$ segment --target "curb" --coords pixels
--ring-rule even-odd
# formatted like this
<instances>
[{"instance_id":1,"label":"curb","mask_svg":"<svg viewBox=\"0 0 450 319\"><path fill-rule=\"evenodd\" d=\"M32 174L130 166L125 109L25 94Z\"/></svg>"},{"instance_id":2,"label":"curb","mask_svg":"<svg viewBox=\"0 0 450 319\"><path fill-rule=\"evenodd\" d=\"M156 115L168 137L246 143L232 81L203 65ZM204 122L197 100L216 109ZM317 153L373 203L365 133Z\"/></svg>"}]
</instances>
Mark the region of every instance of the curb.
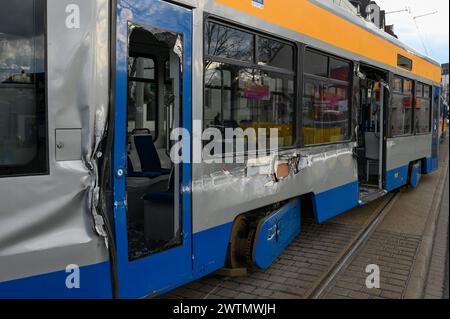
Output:
<instances>
[{"instance_id":1,"label":"curb","mask_svg":"<svg viewBox=\"0 0 450 319\"><path fill-rule=\"evenodd\" d=\"M417 253L417 257L414 263L413 268L404 296L405 299L419 299L423 298L427 277L428 271L430 264L434 241L435 234L445 187L449 165L449 154L447 153L446 158L442 164L442 170L439 179L437 189L433 196L433 203L430 214L427 219L425 230ZM444 147L448 147L446 144Z\"/></svg>"}]
</instances>

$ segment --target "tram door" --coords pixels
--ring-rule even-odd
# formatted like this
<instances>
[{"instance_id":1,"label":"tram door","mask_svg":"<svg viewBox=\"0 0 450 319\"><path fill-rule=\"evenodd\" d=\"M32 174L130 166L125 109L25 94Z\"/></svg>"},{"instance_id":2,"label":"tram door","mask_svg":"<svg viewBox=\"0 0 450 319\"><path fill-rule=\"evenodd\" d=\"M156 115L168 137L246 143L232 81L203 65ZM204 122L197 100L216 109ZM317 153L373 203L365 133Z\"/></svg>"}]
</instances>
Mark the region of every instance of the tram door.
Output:
<instances>
[{"instance_id":1,"label":"tram door","mask_svg":"<svg viewBox=\"0 0 450 319\"><path fill-rule=\"evenodd\" d=\"M386 86L384 80L384 74L372 69L362 67L361 71L364 76L360 80L360 100L358 132L358 147L357 151L358 163L358 170L360 189L360 200L363 202L369 202L384 194L384 160L385 156L384 152L385 134L384 119L386 114L385 107Z\"/></svg>"},{"instance_id":2,"label":"tram door","mask_svg":"<svg viewBox=\"0 0 450 319\"><path fill-rule=\"evenodd\" d=\"M120 298L139 298L160 294L190 280L192 274L190 193L180 191L190 184L190 163L171 157L172 142L171 135L175 129L181 127L188 133L191 129L191 64L192 13L189 9L157 0L118 0L117 7L116 70L114 148L114 209L117 261L118 289ZM183 148L172 155L183 155L190 152L188 138L181 139L177 136L176 144L182 143Z\"/></svg>"}]
</instances>

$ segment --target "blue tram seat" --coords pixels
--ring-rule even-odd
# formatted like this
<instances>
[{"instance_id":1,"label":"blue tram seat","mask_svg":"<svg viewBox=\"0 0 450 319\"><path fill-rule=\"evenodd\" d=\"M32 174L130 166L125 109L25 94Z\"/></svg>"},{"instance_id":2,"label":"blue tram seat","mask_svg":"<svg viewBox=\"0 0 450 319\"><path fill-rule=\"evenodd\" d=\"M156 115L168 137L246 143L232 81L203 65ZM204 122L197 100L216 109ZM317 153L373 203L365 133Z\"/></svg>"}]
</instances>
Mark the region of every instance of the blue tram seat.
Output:
<instances>
[{"instance_id":1,"label":"blue tram seat","mask_svg":"<svg viewBox=\"0 0 450 319\"><path fill-rule=\"evenodd\" d=\"M160 176L170 174L170 169L165 169L161 167L161 162L158 154L154 144L152 135L147 134L145 135L132 135L131 137L133 140L135 149L131 150L137 152L137 160L139 160L141 170L139 171L133 166L133 162L130 157L130 154L128 157L128 177L139 177L156 178Z\"/></svg>"},{"instance_id":2,"label":"blue tram seat","mask_svg":"<svg viewBox=\"0 0 450 319\"><path fill-rule=\"evenodd\" d=\"M175 228L174 219L175 215L174 208L174 194L175 184L174 182L175 172L172 168L168 183L168 187L166 191L149 193L143 196L144 204L144 228L145 236L148 241L169 241L175 238Z\"/></svg>"}]
</instances>

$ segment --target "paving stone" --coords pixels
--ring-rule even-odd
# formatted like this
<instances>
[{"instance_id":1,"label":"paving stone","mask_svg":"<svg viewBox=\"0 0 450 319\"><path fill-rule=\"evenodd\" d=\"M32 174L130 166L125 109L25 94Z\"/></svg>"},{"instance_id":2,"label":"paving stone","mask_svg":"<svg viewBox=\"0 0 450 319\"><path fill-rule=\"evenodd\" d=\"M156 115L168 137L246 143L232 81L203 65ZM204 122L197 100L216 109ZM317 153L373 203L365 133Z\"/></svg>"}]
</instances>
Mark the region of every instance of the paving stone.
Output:
<instances>
[{"instance_id":1,"label":"paving stone","mask_svg":"<svg viewBox=\"0 0 450 319\"><path fill-rule=\"evenodd\" d=\"M248 285L243 284L239 285L236 289L238 291L246 293L251 293L257 288L254 286Z\"/></svg>"},{"instance_id":2,"label":"paving stone","mask_svg":"<svg viewBox=\"0 0 450 319\"><path fill-rule=\"evenodd\" d=\"M363 293L359 291L350 291L349 297L351 297L353 299L369 299L369 295L365 293Z\"/></svg>"},{"instance_id":3,"label":"paving stone","mask_svg":"<svg viewBox=\"0 0 450 319\"><path fill-rule=\"evenodd\" d=\"M298 296L296 295L291 294L282 292L275 291L271 296L272 298L277 299L298 299Z\"/></svg>"},{"instance_id":4,"label":"paving stone","mask_svg":"<svg viewBox=\"0 0 450 319\"><path fill-rule=\"evenodd\" d=\"M384 291L384 289L381 293L381 297L388 299L401 299L402 296L401 293L389 291Z\"/></svg>"},{"instance_id":5,"label":"paving stone","mask_svg":"<svg viewBox=\"0 0 450 319\"><path fill-rule=\"evenodd\" d=\"M273 290L258 288L254 290L253 293L255 295L263 297L269 297L273 294Z\"/></svg>"},{"instance_id":6,"label":"paving stone","mask_svg":"<svg viewBox=\"0 0 450 319\"><path fill-rule=\"evenodd\" d=\"M229 289L225 288L223 288L216 290L214 293L221 296L233 299L234 298L237 296L237 292L234 290Z\"/></svg>"}]
</instances>

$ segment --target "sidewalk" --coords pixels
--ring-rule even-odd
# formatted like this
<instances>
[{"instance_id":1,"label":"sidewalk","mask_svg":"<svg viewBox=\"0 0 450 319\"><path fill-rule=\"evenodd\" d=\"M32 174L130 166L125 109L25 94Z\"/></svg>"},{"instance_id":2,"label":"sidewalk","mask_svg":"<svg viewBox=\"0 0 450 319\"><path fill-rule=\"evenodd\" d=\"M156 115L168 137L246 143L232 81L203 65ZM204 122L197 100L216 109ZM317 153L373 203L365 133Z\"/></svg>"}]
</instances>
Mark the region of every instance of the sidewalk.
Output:
<instances>
[{"instance_id":1,"label":"sidewalk","mask_svg":"<svg viewBox=\"0 0 450 319\"><path fill-rule=\"evenodd\" d=\"M449 299L448 288L448 280L449 266L448 262L449 254L448 244L449 216L449 185L448 172L447 174L447 180L445 185L445 189L441 205L440 214L436 231L431 259L427 279L427 285L426 283L424 298L429 299Z\"/></svg>"}]
</instances>

